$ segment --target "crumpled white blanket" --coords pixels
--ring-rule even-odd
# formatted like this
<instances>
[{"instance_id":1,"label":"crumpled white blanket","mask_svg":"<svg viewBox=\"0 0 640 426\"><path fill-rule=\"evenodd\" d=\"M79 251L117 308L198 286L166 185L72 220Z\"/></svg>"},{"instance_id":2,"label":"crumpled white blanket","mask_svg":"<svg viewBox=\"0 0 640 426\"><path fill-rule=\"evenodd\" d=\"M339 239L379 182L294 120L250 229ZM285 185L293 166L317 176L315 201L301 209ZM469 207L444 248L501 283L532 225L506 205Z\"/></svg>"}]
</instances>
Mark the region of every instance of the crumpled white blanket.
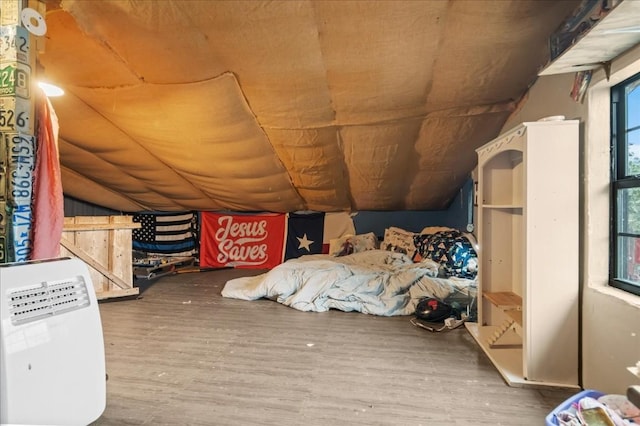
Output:
<instances>
[{"instance_id":1,"label":"crumpled white blanket","mask_svg":"<svg viewBox=\"0 0 640 426\"><path fill-rule=\"evenodd\" d=\"M250 300L268 298L301 311L323 312L332 309L386 316L414 314L417 303L422 297L434 297L445 302L454 298L465 308L477 295L476 281L459 278L437 278L439 264L430 260L415 263L406 255L383 250L371 250L340 257L325 255L310 255L284 262L266 273L256 276L237 278L228 281L222 291L222 297Z\"/></svg>"}]
</instances>

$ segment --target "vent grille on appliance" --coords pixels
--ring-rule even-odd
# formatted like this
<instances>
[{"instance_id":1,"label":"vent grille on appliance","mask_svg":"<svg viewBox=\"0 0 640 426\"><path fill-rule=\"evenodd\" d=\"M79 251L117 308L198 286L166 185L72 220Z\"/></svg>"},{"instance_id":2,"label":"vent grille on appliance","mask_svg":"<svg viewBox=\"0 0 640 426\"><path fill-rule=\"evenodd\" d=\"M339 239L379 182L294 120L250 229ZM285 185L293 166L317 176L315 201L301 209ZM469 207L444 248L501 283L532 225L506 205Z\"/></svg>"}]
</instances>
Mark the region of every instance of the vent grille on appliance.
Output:
<instances>
[{"instance_id":1,"label":"vent grille on appliance","mask_svg":"<svg viewBox=\"0 0 640 426\"><path fill-rule=\"evenodd\" d=\"M82 276L72 278L46 282L13 290L8 293L9 312L12 324L19 325L55 315L80 309L91 305L86 284Z\"/></svg>"}]
</instances>

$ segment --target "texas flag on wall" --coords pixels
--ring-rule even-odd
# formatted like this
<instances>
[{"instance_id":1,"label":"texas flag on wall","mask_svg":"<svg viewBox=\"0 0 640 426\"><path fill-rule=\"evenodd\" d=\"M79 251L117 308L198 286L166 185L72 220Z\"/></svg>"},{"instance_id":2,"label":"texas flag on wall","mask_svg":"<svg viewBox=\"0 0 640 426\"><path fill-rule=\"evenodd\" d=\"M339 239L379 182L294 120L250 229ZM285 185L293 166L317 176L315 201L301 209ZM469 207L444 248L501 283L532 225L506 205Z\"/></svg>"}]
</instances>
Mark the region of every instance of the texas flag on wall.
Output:
<instances>
[{"instance_id":1,"label":"texas flag on wall","mask_svg":"<svg viewBox=\"0 0 640 426\"><path fill-rule=\"evenodd\" d=\"M295 258L305 255L323 253L324 217L325 213L290 213L288 218L287 227L287 234L285 254L284 260Z\"/></svg>"},{"instance_id":2,"label":"texas flag on wall","mask_svg":"<svg viewBox=\"0 0 640 426\"><path fill-rule=\"evenodd\" d=\"M245 215L241 214L202 212L201 217L201 232L200 267L231 267L240 268L271 269L282 262L284 239L286 224L286 214L270 213Z\"/></svg>"}]
</instances>

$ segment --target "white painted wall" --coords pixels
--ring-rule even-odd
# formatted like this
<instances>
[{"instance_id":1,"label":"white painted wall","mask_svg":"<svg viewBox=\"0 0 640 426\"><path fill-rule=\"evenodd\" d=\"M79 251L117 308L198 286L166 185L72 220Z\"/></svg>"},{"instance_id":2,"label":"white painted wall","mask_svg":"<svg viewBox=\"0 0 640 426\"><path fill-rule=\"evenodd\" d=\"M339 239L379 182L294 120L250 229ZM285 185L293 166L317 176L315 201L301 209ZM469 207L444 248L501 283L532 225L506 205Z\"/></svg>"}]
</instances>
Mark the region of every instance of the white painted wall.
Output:
<instances>
[{"instance_id":1,"label":"white painted wall","mask_svg":"<svg viewBox=\"0 0 640 426\"><path fill-rule=\"evenodd\" d=\"M579 119L581 123L580 139L581 209L580 225L581 233L581 251L575 255L580 257L580 276L582 295L581 323L582 327L582 386L587 389L594 389L607 393L624 393L630 384L640 384L640 379L626 369L640 361L640 296L635 296L608 286L609 238L609 184L610 180L609 125L610 118L609 97L610 87L640 71L640 45L613 61L610 81L601 69L595 72L584 104L574 102L570 97L574 74L569 74L540 77L532 87L527 98L502 128L504 132L524 121L534 121L547 116L563 115L568 119Z\"/></svg>"}]
</instances>

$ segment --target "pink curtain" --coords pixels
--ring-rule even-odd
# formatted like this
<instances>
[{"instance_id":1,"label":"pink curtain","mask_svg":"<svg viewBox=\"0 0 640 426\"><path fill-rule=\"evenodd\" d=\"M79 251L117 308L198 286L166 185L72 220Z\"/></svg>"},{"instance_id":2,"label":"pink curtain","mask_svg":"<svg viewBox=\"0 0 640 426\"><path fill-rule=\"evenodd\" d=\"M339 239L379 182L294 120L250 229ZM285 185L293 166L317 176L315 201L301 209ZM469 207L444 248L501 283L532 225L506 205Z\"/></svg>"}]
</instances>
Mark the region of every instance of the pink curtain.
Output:
<instances>
[{"instance_id":1,"label":"pink curtain","mask_svg":"<svg viewBox=\"0 0 640 426\"><path fill-rule=\"evenodd\" d=\"M37 122L36 141L37 145L33 187L32 226L32 235L33 249L31 255L32 260L60 257L60 243L64 219L64 203L58 149L58 133L59 127L57 118L49 99L41 92L36 107Z\"/></svg>"}]
</instances>

